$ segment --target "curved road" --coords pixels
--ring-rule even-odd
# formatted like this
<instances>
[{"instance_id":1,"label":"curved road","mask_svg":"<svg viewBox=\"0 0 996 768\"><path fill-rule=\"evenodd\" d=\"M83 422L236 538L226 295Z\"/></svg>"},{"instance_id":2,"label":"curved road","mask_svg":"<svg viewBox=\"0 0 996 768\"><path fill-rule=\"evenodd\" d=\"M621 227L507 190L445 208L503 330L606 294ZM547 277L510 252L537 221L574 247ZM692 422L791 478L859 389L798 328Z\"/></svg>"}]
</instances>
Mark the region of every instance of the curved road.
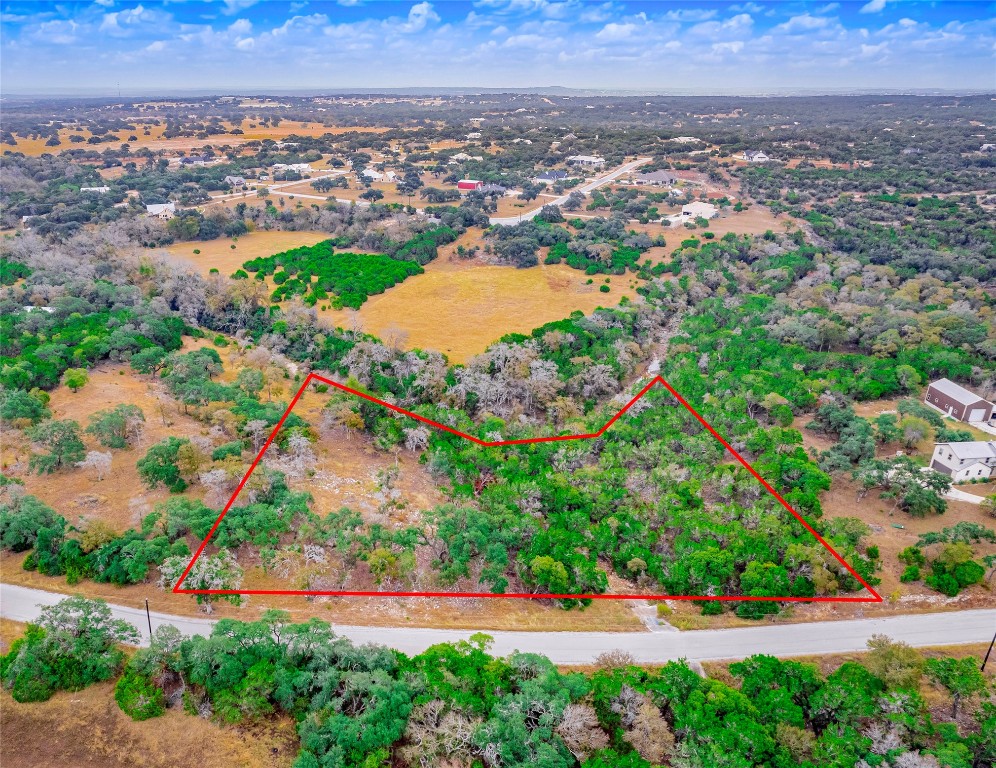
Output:
<instances>
[{"instance_id":1,"label":"curved road","mask_svg":"<svg viewBox=\"0 0 996 768\"><path fill-rule=\"evenodd\" d=\"M597 188L613 181L619 177L648 162L652 158L638 158L635 160L627 163L585 184L579 186L565 194L551 201L541 203L534 209L514 216L504 217L491 217L489 221L493 225L513 225L525 220L532 219L547 205L561 206L568 200L570 192L577 191L587 194Z\"/></svg>"},{"instance_id":2,"label":"curved road","mask_svg":"<svg viewBox=\"0 0 996 768\"><path fill-rule=\"evenodd\" d=\"M996 609L851 620L686 632L528 632L484 631L495 639L492 652L502 656L516 650L543 654L560 664L589 664L604 651L619 650L630 652L639 663L658 663L684 658L693 661L741 658L760 653L784 657L859 651L866 649L866 642L873 634L884 634L918 647L989 642L996 630ZM409 654L419 653L434 644L467 639L473 631L417 628L371 627L335 625L336 632L359 644L370 643L383 644ZM37 619L41 606L57 603L64 595L0 583L0 617L23 622ZM213 620L151 613L153 628L170 623L186 634L210 634ZM135 625L147 639L147 624L144 610L110 604L114 615Z\"/></svg>"}]
</instances>

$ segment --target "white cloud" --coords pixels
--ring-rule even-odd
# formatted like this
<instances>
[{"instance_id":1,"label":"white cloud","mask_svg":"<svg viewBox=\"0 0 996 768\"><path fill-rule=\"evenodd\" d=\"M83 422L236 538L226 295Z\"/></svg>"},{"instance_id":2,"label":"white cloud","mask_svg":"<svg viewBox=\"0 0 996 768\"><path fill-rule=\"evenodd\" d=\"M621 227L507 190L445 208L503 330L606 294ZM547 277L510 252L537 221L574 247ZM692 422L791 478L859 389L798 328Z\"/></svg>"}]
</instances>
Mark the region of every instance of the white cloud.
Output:
<instances>
[{"instance_id":1,"label":"white cloud","mask_svg":"<svg viewBox=\"0 0 996 768\"><path fill-rule=\"evenodd\" d=\"M829 19L824 17L812 16L807 13L801 15L792 17L788 21L774 27L778 31L783 31L790 34L806 32L827 27L831 23Z\"/></svg>"},{"instance_id":2,"label":"white cloud","mask_svg":"<svg viewBox=\"0 0 996 768\"><path fill-rule=\"evenodd\" d=\"M422 31L428 24L440 21L440 17L433 9L432 5L428 2L422 2L413 6L410 10L406 22L398 26L399 30L405 33L412 33Z\"/></svg>"},{"instance_id":3,"label":"white cloud","mask_svg":"<svg viewBox=\"0 0 996 768\"><path fill-rule=\"evenodd\" d=\"M617 41L624 40L630 37L637 28L635 24L629 23L608 23L595 36L596 39L604 41Z\"/></svg>"},{"instance_id":4,"label":"white cloud","mask_svg":"<svg viewBox=\"0 0 996 768\"><path fill-rule=\"evenodd\" d=\"M67 45L76 42L79 25L73 20L53 20L42 23L34 33L34 37L39 40L59 45Z\"/></svg>"},{"instance_id":5,"label":"white cloud","mask_svg":"<svg viewBox=\"0 0 996 768\"><path fill-rule=\"evenodd\" d=\"M888 42L884 42L876 45L861 44L860 49L860 58L871 58L880 54L887 54L889 51Z\"/></svg>"},{"instance_id":6,"label":"white cloud","mask_svg":"<svg viewBox=\"0 0 996 768\"><path fill-rule=\"evenodd\" d=\"M242 18L232 23L228 28L228 31L240 35L244 35L249 33L252 29L252 23L248 19Z\"/></svg>"},{"instance_id":7,"label":"white cloud","mask_svg":"<svg viewBox=\"0 0 996 768\"><path fill-rule=\"evenodd\" d=\"M235 48L241 51L247 51L252 50L255 46L255 40L251 37L238 39L235 43Z\"/></svg>"},{"instance_id":8,"label":"white cloud","mask_svg":"<svg viewBox=\"0 0 996 768\"><path fill-rule=\"evenodd\" d=\"M729 42L725 42L713 44L711 48L712 52L716 54L732 53L735 54L740 52L744 47L744 41L731 41Z\"/></svg>"},{"instance_id":9,"label":"white cloud","mask_svg":"<svg viewBox=\"0 0 996 768\"><path fill-rule=\"evenodd\" d=\"M260 2L260 0L223 0L224 5L225 7L222 12L227 15L233 15Z\"/></svg>"},{"instance_id":10,"label":"white cloud","mask_svg":"<svg viewBox=\"0 0 996 768\"><path fill-rule=\"evenodd\" d=\"M669 11L664 14L664 18L670 21L687 22L696 22L707 21L713 18L717 15L717 11L710 9L678 9Z\"/></svg>"},{"instance_id":11,"label":"white cloud","mask_svg":"<svg viewBox=\"0 0 996 768\"><path fill-rule=\"evenodd\" d=\"M146 46L144 50L151 52L158 52L163 51L166 47L166 42L161 40L155 41Z\"/></svg>"},{"instance_id":12,"label":"white cloud","mask_svg":"<svg viewBox=\"0 0 996 768\"><path fill-rule=\"evenodd\" d=\"M878 13L884 10L886 6L889 2L895 2L898 0L871 0L859 9L859 13Z\"/></svg>"}]
</instances>

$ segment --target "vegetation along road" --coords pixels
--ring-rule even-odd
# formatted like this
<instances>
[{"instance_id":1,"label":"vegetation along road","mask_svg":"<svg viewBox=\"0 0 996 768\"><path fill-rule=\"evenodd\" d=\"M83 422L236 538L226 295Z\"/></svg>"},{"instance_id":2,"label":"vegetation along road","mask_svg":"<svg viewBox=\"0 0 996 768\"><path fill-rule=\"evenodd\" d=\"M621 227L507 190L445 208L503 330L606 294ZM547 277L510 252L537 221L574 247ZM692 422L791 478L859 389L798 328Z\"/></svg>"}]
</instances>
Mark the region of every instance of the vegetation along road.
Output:
<instances>
[{"instance_id":1,"label":"vegetation along road","mask_svg":"<svg viewBox=\"0 0 996 768\"><path fill-rule=\"evenodd\" d=\"M988 642L996 626L996 609L864 619L687 632L628 633L596 632L487 632L494 638L493 653L503 656L514 651L540 653L560 664L588 664L609 650L628 651L638 663L660 663L683 658L693 661L742 658L755 654L769 654L781 657L862 651L873 634L882 634L918 647ZM420 653L432 645L466 639L474 632L417 628L366 627L337 625L334 631L354 642L383 644L408 654ZM58 603L65 595L0 583L0 616L25 623L37 619L41 607ZM152 612L153 629L163 624L172 624L185 634L209 635L213 621ZM143 610L110 604L114 616L133 623L147 639L147 622Z\"/></svg>"}]
</instances>

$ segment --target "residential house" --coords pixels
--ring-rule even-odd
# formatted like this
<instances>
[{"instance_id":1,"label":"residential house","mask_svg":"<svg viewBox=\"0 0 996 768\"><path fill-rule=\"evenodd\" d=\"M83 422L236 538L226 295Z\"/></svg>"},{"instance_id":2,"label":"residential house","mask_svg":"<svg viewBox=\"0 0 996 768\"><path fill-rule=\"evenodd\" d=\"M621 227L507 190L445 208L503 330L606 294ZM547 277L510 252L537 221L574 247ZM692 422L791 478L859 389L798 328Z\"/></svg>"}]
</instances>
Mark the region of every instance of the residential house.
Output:
<instances>
[{"instance_id":1,"label":"residential house","mask_svg":"<svg viewBox=\"0 0 996 768\"><path fill-rule=\"evenodd\" d=\"M553 184L568 179L569 175L567 172L559 170L549 170L539 174L533 179L534 183L541 184L539 183Z\"/></svg>"},{"instance_id":2,"label":"residential house","mask_svg":"<svg viewBox=\"0 0 996 768\"><path fill-rule=\"evenodd\" d=\"M695 137L689 136L680 136L674 137L669 140L679 143L698 143L702 141L701 139Z\"/></svg>"},{"instance_id":3,"label":"residential house","mask_svg":"<svg viewBox=\"0 0 996 768\"><path fill-rule=\"evenodd\" d=\"M964 422L987 422L993 415L994 405L967 389L945 378L931 383L927 389L924 402L949 417Z\"/></svg>"},{"instance_id":4,"label":"residential house","mask_svg":"<svg viewBox=\"0 0 996 768\"><path fill-rule=\"evenodd\" d=\"M951 477L953 482L964 482L970 480L986 480L996 474L996 441L975 441L969 442L937 443L935 447L929 468Z\"/></svg>"},{"instance_id":5,"label":"residential house","mask_svg":"<svg viewBox=\"0 0 996 768\"><path fill-rule=\"evenodd\" d=\"M677 177L666 171L662 170L658 170L653 172L638 175L634 177L634 183L642 185L659 186L671 186L676 183Z\"/></svg>"},{"instance_id":6,"label":"residential house","mask_svg":"<svg viewBox=\"0 0 996 768\"><path fill-rule=\"evenodd\" d=\"M175 203L169 202L165 204L146 204L147 215L153 218L157 218L161 220L168 220L173 218L176 212Z\"/></svg>"},{"instance_id":7,"label":"residential house","mask_svg":"<svg viewBox=\"0 0 996 768\"><path fill-rule=\"evenodd\" d=\"M590 168L599 168L604 166L606 162L604 158L598 156L578 155L567 157L567 163Z\"/></svg>"},{"instance_id":8,"label":"residential house","mask_svg":"<svg viewBox=\"0 0 996 768\"><path fill-rule=\"evenodd\" d=\"M984 143L980 148L979 152L996 152L996 144L990 143Z\"/></svg>"},{"instance_id":9,"label":"residential house","mask_svg":"<svg viewBox=\"0 0 996 768\"><path fill-rule=\"evenodd\" d=\"M244 177L238 176L233 176L229 175L224 177L224 183L234 188L241 188L246 186L246 181Z\"/></svg>"},{"instance_id":10,"label":"residential house","mask_svg":"<svg viewBox=\"0 0 996 768\"><path fill-rule=\"evenodd\" d=\"M566 134L563 138L562 136L562 141L572 141L577 139L578 138L575 134L571 133Z\"/></svg>"},{"instance_id":11,"label":"residential house","mask_svg":"<svg viewBox=\"0 0 996 768\"><path fill-rule=\"evenodd\" d=\"M179 160L179 165L186 165L203 166L211 164L214 161L212 157L204 155L193 155L184 157Z\"/></svg>"},{"instance_id":12,"label":"residential house","mask_svg":"<svg viewBox=\"0 0 996 768\"><path fill-rule=\"evenodd\" d=\"M769 161L771 159L763 151L757 150L745 150L742 155L742 159L750 163L760 163Z\"/></svg>"},{"instance_id":13,"label":"residential house","mask_svg":"<svg viewBox=\"0 0 996 768\"><path fill-rule=\"evenodd\" d=\"M717 207L712 204L699 201L695 201L682 206L681 213L682 220L686 221L700 218L710 219L716 216L718 211Z\"/></svg>"},{"instance_id":14,"label":"residential house","mask_svg":"<svg viewBox=\"0 0 996 768\"><path fill-rule=\"evenodd\" d=\"M459 191L464 192L475 191L479 191L483 188L484 184L481 180L463 179L458 181L457 187Z\"/></svg>"},{"instance_id":15,"label":"residential house","mask_svg":"<svg viewBox=\"0 0 996 768\"><path fill-rule=\"evenodd\" d=\"M397 174L393 171L386 171L382 173L373 169L367 168L362 172L362 176L372 181L388 183L394 182L397 178Z\"/></svg>"},{"instance_id":16,"label":"residential house","mask_svg":"<svg viewBox=\"0 0 996 768\"><path fill-rule=\"evenodd\" d=\"M92 187L86 186L88 187L80 187L80 193L89 192L87 193L105 194L110 191L110 186L102 186Z\"/></svg>"},{"instance_id":17,"label":"residential house","mask_svg":"<svg viewBox=\"0 0 996 768\"><path fill-rule=\"evenodd\" d=\"M505 186L493 183L482 184L479 190L484 194L488 194L502 196L506 194L508 190Z\"/></svg>"},{"instance_id":18,"label":"residential house","mask_svg":"<svg viewBox=\"0 0 996 768\"><path fill-rule=\"evenodd\" d=\"M466 135L466 140L473 140L480 139L483 135L479 132L471 132Z\"/></svg>"},{"instance_id":19,"label":"residential house","mask_svg":"<svg viewBox=\"0 0 996 768\"><path fill-rule=\"evenodd\" d=\"M297 163L289 164L277 163L272 166L273 172L284 171L284 172L289 171L305 174L312 172L312 167L307 163Z\"/></svg>"},{"instance_id":20,"label":"residential house","mask_svg":"<svg viewBox=\"0 0 996 768\"><path fill-rule=\"evenodd\" d=\"M921 149L914 147L910 147L902 150L901 154L906 156L919 155L923 153Z\"/></svg>"}]
</instances>

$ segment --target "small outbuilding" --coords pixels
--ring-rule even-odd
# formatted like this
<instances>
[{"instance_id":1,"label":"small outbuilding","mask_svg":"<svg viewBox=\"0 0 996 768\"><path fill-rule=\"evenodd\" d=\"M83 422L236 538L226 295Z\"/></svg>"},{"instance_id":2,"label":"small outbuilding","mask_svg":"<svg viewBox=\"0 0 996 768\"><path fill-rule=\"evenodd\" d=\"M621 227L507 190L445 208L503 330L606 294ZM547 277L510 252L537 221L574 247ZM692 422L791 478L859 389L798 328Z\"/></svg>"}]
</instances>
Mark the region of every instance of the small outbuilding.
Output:
<instances>
[{"instance_id":1,"label":"small outbuilding","mask_svg":"<svg viewBox=\"0 0 996 768\"><path fill-rule=\"evenodd\" d=\"M457 187L459 191L464 192L475 191L482 190L484 184L481 180L463 179L458 181Z\"/></svg>"}]
</instances>

